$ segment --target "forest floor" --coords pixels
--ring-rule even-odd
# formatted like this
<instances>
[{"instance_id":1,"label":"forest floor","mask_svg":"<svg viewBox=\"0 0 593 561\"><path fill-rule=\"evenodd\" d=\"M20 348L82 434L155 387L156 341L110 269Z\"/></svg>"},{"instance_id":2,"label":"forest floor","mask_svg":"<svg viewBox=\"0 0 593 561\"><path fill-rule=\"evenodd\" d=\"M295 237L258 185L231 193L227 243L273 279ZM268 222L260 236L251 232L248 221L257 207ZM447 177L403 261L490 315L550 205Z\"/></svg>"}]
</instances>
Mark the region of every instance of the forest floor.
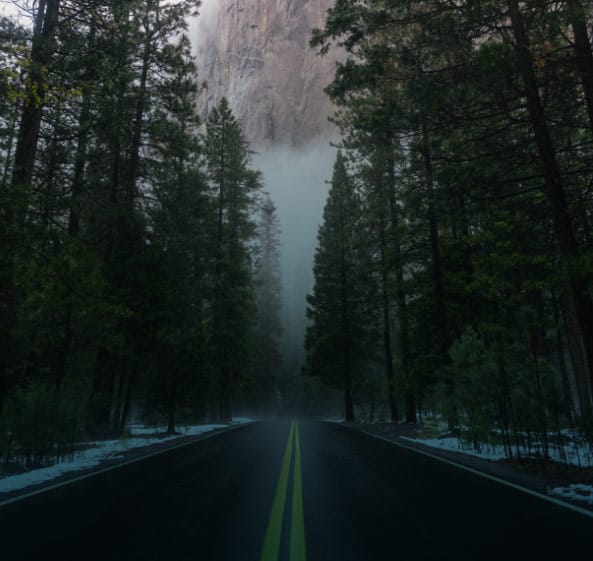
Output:
<instances>
[{"instance_id":1,"label":"forest floor","mask_svg":"<svg viewBox=\"0 0 593 561\"><path fill-rule=\"evenodd\" d=\"M343 423L344 425L402 445L420 450L543 494L560 499L585 509L593 511L593 466L591 461L584 460L581 454L577 465L568 461L544 460L532 457L523 457L512 459L505 458L502 450L486 446L481 451L477 451L462 441L459 437L446 432L436 422L414 424L398 423Z\"/></svg>"}]
</instances>

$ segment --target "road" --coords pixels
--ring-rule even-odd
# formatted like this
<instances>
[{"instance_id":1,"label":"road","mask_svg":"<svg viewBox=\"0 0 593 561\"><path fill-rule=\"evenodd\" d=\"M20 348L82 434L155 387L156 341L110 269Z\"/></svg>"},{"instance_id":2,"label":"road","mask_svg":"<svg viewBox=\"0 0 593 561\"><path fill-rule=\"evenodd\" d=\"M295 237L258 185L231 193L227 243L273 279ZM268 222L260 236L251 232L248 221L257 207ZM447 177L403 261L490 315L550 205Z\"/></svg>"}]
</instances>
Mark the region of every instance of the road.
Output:
<instances>
[{"instance_id":1,"label":"road","mask_svg":"<svg viewBox=\"0 0 593 561\"><path fill-rule=\"evenodd\" d=\"M307 561L538 560L589 558L593 549L593 519L438 460L334 424L306 421L276 421L255 423L0 507L0 557L3 561L78 560Z\"/></svg>"}]
</instances>

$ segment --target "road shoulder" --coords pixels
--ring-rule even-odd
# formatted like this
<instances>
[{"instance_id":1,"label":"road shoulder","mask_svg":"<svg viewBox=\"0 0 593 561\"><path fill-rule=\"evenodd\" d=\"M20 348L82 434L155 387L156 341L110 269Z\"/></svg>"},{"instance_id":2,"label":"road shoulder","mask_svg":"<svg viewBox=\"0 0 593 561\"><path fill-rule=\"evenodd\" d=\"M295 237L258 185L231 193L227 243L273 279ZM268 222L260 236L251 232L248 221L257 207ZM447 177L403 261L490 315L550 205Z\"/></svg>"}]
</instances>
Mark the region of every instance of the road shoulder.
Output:
<instances>
[{"instance_id":1,"label":"road shoulder","mask_svg":"<svg viewBox=\"0 0 593 561\"><path fill-rule=\"evenodd\" d=\"M446 460L527 489L551 497L550 490L559 487L566 487L572 484L579 484L589 485L593 484L593 469L578 468L552 462L525 461L521 462L504 460L495 461L464 453L422 444L422 439L414 438L422 428L418 425L409 425L402 423L383 423L371 424L349 423L338 423L345 429L354 430L408 447ZM558 500L567 504L582 508L593 513L593 505L586 502L553 496Z\"/></svg>"},{"instance_id":2,"label":"road shoulder","mask_svg":"<svg viewBox=\"0 0 593 561\"><path fill-rule=\"evenodd\" d=\"M160 442L157 441L148 445L124 450L115 457L106 457L94 466L74 471L70 471L52 479L10 491L0 493L0 508L5 505L27 497L89 477L102 472L155 456L160 454L232 431L239 430L251 423L238 423L225 427L217 428L200 434L183 436L177 438L164 440Z\"/></svg>"}]
</instances>

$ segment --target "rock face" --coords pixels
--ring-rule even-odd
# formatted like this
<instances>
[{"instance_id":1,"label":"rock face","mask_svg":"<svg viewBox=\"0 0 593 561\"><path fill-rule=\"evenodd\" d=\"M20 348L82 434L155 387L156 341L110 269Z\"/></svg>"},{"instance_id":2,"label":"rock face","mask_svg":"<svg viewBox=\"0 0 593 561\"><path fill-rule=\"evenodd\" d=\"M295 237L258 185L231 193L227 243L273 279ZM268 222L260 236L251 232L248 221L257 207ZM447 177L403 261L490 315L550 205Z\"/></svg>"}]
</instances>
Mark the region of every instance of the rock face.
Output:
<instances>
[{"instance_id":1,"label":"rock face","mask_svg":"<svg viewBox=\"0 0 593 561\"><path fill-rule=\"evenodd\" d=\"M308 45L312 29L323 27L327 9L334 5L334 0L205 0L196 31L197 56L201 82L206 82L207 87L201 94L201 111L206 115L225 95L241 124L247 139L254 146L263 147L274 145L300 146L317 137L329 138L335 135L335 126L327 121L334 110L323 89L332 81L336 59L331 53L322 58Z\"/></svg>"}]
</instances>

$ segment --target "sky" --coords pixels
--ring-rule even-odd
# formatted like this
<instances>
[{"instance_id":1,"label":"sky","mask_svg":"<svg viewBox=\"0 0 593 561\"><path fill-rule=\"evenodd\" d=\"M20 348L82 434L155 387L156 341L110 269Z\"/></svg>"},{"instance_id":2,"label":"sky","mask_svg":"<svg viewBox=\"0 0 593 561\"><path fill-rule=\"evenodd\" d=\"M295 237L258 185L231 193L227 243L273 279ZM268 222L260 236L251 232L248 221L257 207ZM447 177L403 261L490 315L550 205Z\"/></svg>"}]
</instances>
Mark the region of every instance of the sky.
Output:
<instances>
[{"instance_id":1,"label":"sky","mask_svg":"<svg viewBox=\"0 0 593 561\"><path fill-rule=\"evenodd\" d=\"M19 19L20 23L24 25L28 24L31 20L29 14L34 4L34 0L0 0L0 15Z\"/></svg>"}]
</instances>

